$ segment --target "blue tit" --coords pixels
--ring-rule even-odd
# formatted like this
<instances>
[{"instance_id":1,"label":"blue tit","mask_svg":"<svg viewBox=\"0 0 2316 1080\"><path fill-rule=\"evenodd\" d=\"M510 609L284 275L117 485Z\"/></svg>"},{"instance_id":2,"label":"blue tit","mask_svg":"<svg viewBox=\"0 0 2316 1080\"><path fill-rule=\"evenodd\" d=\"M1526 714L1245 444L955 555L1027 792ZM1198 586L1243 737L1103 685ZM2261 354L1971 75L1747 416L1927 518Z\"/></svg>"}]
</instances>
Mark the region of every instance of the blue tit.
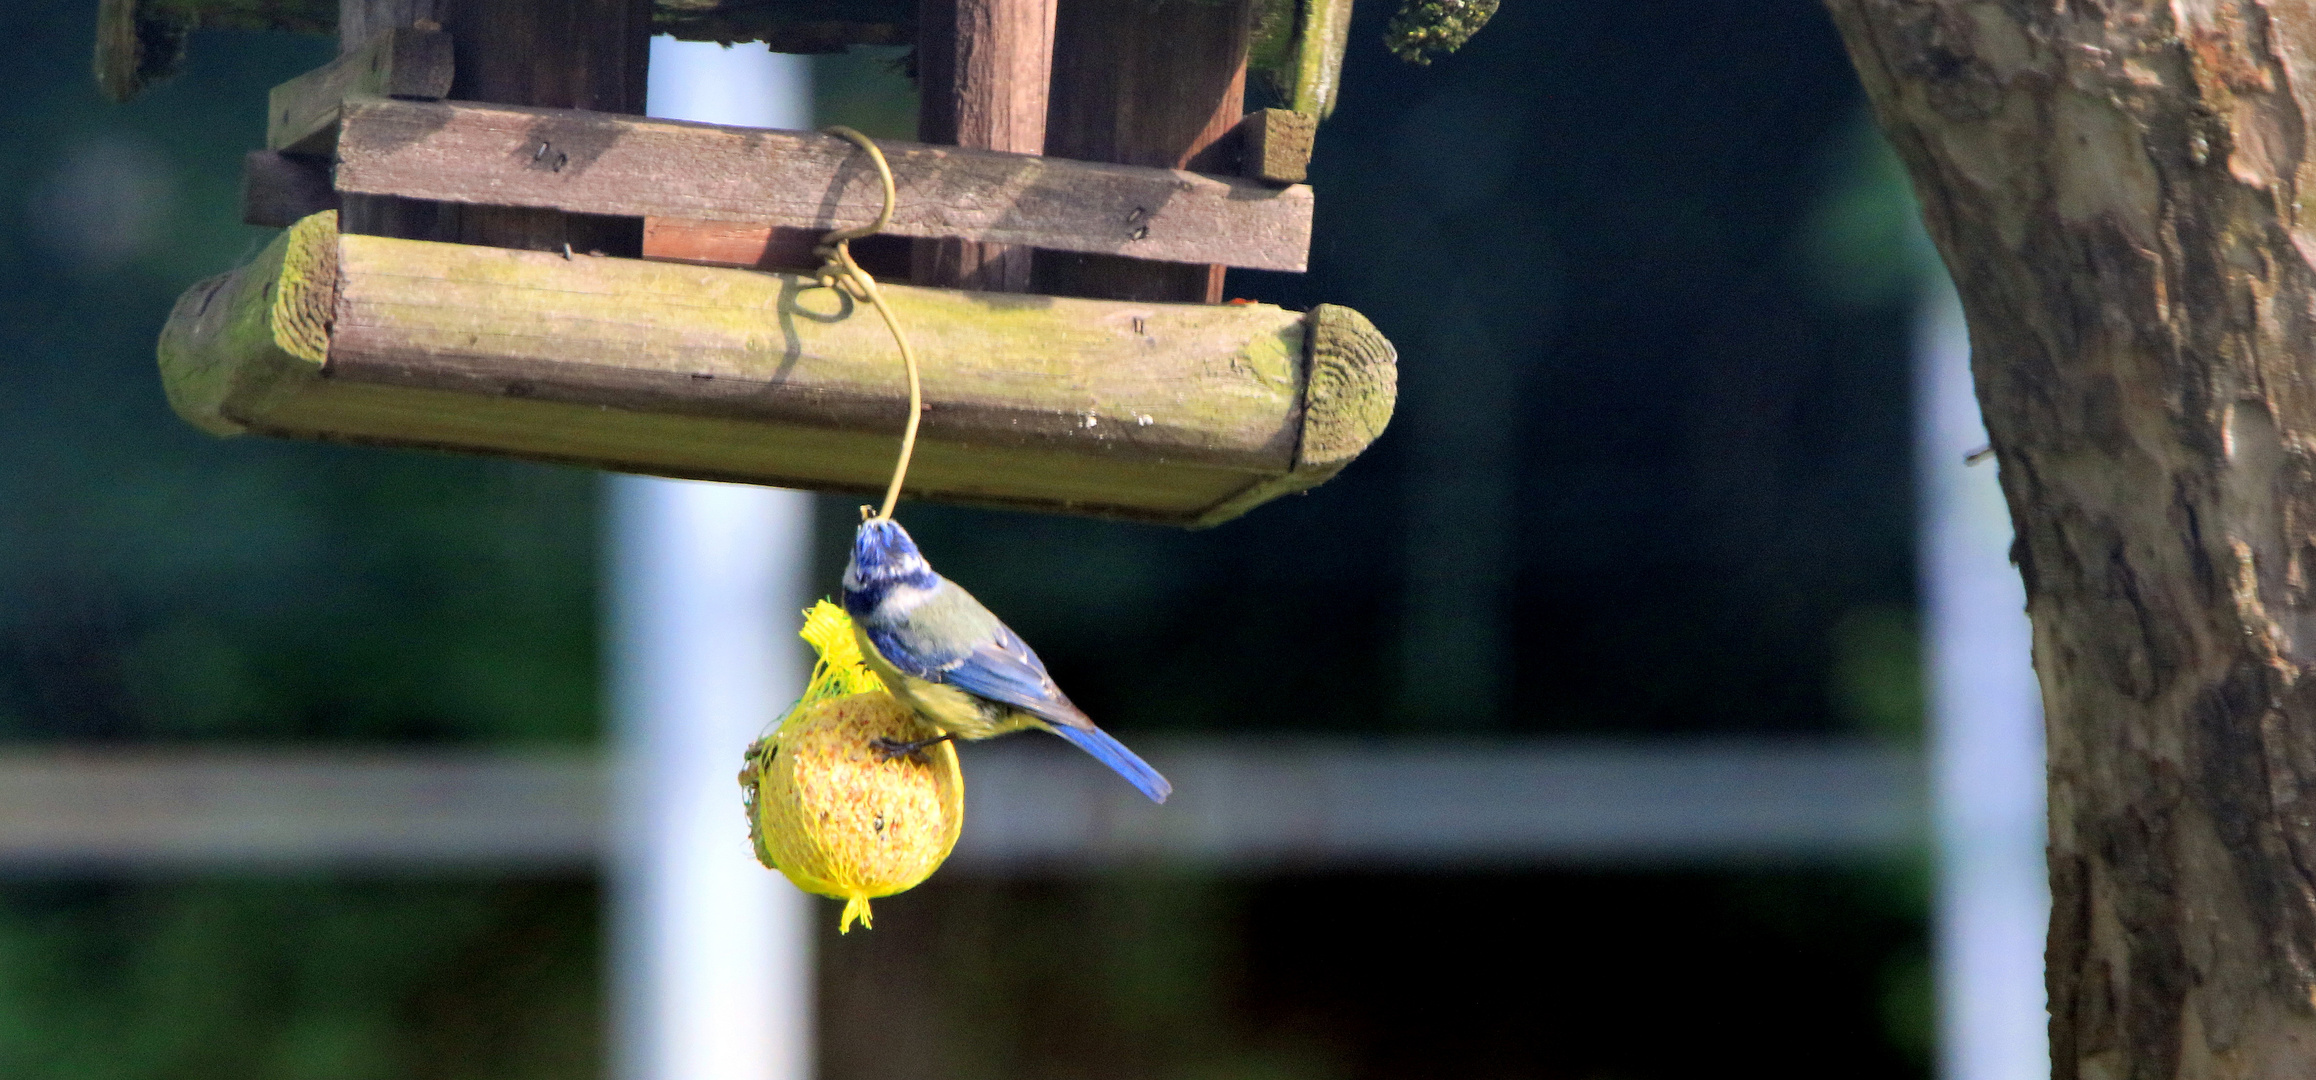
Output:
<instances>
[{"instance_id":1,"label":"blue tit","mask_svg":"<svg viewBox=\"0 0 2316 1080\"><path fill-rule=\"evenodd\" d=\"M885 518L872 518L860 524L843 581L843 606L852 619L863 657L896 696L947 737L978 740L1036 727L1056 734L1113 769L1155 802L1165 802L1172 785L1120 742L1100 729L1062 693L1036 654L1021 638L961 587L934 572L902 526Z\"/></svg>"}]
</instances>

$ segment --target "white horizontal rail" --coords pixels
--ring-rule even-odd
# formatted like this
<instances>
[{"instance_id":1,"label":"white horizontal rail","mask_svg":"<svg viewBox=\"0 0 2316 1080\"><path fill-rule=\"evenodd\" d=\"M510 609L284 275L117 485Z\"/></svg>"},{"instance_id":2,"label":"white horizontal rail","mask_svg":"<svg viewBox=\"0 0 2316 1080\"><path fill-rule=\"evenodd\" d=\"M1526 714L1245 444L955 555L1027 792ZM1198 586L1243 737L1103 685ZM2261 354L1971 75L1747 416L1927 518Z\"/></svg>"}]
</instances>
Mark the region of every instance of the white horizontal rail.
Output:
<instances>
[{"instance_id":1,"label":"white horizontal rail","mask_svg":"<svg viewBox=\"0 0 2316 1080\"><path fill-rule=\"evenodd\" d=\"M967 821L952 867L956 872L1007 873L1127 864L1182 864L1222 869L1853 860L1912 850L1924 841L1926 813L1919 755L1873 745L1805 741L1643 742L1135 741L1177 787L1171 803L1154 807L1107 771L1061 744L1030 734L966 749ZM146 750L17 750L0 753L0 867L13 872L183 870L339 865L387 870L470 867L587 868L606 850L605 775L597 757L575 753Z\"/></svg>"},{"instance_id":2,"label":"white horizontal rail","mask_svg":"<svg viewBox=\"0 0 2316 1080\"><path fill-rule=\"evenodd\" d=\"M1167 861L1238 867L1313 865L1396 866L1854 858L1904 849L1924 842L1926 808L1919 756L1882 747L1814 742L1497 743L1316 742L1151 744L1148 758L1176 784L1171 802L1156 807L1105 770L1050 739L1021 739L1001 753L967 757L967 828L954 857L961 868Z\"/></svg>"},{"instance_id":3,"label":"white horizontal rail","mask_svg":"<svg viewBox=\"0 0 2316 1080\"><path fill-rule=\"evenodd\" d=\"M117 751L9 752L0 756L0 866L218 866L310 863L577 866L593 863L606 846L606 771L594 754L398 752L238 752L142 749Z\"/></svg>"}]
</instances>

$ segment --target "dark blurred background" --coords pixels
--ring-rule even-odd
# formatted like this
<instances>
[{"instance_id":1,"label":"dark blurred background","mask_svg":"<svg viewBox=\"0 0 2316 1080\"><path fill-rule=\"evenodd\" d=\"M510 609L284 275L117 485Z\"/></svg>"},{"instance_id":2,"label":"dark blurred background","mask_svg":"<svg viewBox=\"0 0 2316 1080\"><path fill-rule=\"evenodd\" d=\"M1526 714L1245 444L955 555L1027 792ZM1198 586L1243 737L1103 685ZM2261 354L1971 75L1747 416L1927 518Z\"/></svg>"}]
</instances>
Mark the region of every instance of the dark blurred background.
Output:
<instances>
[{"instance_id":1,"label":"dark blurred background","mask_svg":"<svg viewBox=\"0 0 2316 1080\"><path fill-rule=\"evenodd\" d=\"M1163 733L1425 736L1851 735L1911 746L1920 740L1908 350L1919 266L1907 198L1825 14L1810 0L1677 0L1630 6L1512 0L1462 52L1417 68L1384 51L1385 3L1361 8L1339 100L1312 167L1319 208L1311 274L1233 274L1229 293L1293 306L1341 302L1366 313L1401 349L1401 408L1389 432L1338 480L1205 533L918 505L906 512L921 543L1034 643L1076 700L1125 738ZM101 102L87 70L94 4L59 0L0 12L7 87L0 140L0 733L19 743L594 745L598 739L596 476L504 461L203 436L169 414L153 371L153 339L179 291L252 255L269 234L236 223L239 155L262 144L265 89L333 56L330 39L200 32L184 75L124 107ZM1160 870L997 879L953 874L879 904L876 930L822 943L825 1077L1666 1078L1755 1066L1789 1077L1926 1077L1932 1032L1921 857L1844 865L1229 875ZM50 874L0 879L0 1075L15 1080L594 1078L603 1068L600 889L587 877L280 875L95 878ZM820 63L820 115L906 136L909 103L890 56L860 52ZM832 590L852 500L824 503L823 576Z\"/></svg>"}]
</instances>

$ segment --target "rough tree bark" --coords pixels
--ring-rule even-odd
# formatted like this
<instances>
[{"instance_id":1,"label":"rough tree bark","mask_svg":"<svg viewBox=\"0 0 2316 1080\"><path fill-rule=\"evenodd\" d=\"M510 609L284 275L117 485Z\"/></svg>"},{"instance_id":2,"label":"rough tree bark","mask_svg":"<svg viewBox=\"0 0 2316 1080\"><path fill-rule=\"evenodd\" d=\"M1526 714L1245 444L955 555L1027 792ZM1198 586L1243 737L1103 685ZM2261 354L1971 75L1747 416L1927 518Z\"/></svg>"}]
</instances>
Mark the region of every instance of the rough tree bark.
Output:
<instances>
[{"instance_id":1,"label":"rough tree bark","mask_svg":"<svg viewBox=\"0 0 2316 1080\"><path fill-rule=\"evenodd\" d=\"M2305 0L2000 0L1827 0L1882 124L1907 166L1967 311L1977 388L2013 517L2048 725L2053 912L2047 961L2054 1075L2067 1078L2316 1077L2316 649L2316 234L2300 216L2316 185L2309 124L2316 115L2316 7Z\"/></svg>"}]
</instances>

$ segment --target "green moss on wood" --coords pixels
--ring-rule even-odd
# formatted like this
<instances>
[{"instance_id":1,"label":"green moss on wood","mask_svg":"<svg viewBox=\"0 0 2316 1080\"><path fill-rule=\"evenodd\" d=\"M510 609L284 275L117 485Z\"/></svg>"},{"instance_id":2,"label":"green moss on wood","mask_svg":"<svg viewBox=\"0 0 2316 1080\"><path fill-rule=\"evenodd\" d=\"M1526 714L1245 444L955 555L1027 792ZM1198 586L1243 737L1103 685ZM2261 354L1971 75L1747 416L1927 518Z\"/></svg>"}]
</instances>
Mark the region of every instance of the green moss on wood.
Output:
<instances>
[{"instance_id":1,"label":"green moss on wood","mask_svg":"<svg viewBox=\"0 0 2316 1080\"><path fill-rule=\"evenodd\" d=\"M1296 55L1298 3L1294 0L1254 0L1251 18L1248 65L1251 71L1291 75L1295 65Z\"/></svg>"},{"instance_id":2,"label":"green moss on wood","mask_svg":"<svg viewBox=\"0 0 2316 1080\"><path fill-rule=\"evenodd\" d=\"M886 476L906 405L903 371L879 318L801 276L337 234L333 214L316 214L284 233L249 266L189 290L163 333L159 361L172 405L202 429L482 453L669 475L843 491L874 490ZM1389 346L1361 337L1364 320L1332 308L1315 318L1265 305L1152 304L892 286L885 291L924 356L927 411L910 497L1179 524L1210 523L1331 476L1388 414Z\"/></svg>"},{"instance_id":3,"label":"green moss on wood","mask_svg":"<svg viewBox=\"0 0 2316 1080\"><path fill-rule=\"evenodd\" d=\"M1310 313L1311 336L1310 359L1302 437L1297 454L1297 469L1340 468L1378 438L1392 417L1396 400L1396 353L1394 347L1363 315L1347 307L1322 304Z\"/></svg>"},{"instance_id":4,"label":"green moss on wood","mask_svg":"<svg viewBox=\"0 0 2316 1080\"><path fill-rule=\"evenodd\" d=\"M280 240L284 249L272 296L270 323L275 346L287 354L319 367L327 362L339 282L337 211L327 211L305 218L284 232Z\"/></svg>"},{"instance_id":5,"label":"green moss on wood","mask_svg":"<svg viewBox=\"0 0 2316 1080\"><path fill-rule=\"evenodd\" d=\"M332 305L336 294L336 213L328 212L311 216L278 235L253 261L236 271L199 282L181 296L164 328L157 351L164 388L171 406L189 423L217 435L239 434L286 380L317 375L327 360Z\"/></svg>"},{"instance_id":6,"label":"green moss on wood","mask_svg":"<svg viewBox=\"0 0 2316 1080\"><path fill-rule=\"evenodd\" d=\"M1298 28L1296 65L1289 103L1293 110L1324 120L1332 113L1338 93L1344 54L1348 43L1352 12L1352 0L1304 0Z\"/></svg>"},{"instance_id":7,"label":"green moss on wood","mask_svg":"<svg viewBox=\"0 0 2316 1080\"><path fill-rule=\"evenodd\" d=\"M1335 305L1318 305L1307 317L1308 352L1303 415L1295 468L1282 475L1259 478L1207 509L1190 525L1202 529L1226 522L1279 497L1310 489L1332 478L1379 436L1390 420L1396 401L1396 350L1367 319L1352 309Z\"/></svg>"}]
</instances>

